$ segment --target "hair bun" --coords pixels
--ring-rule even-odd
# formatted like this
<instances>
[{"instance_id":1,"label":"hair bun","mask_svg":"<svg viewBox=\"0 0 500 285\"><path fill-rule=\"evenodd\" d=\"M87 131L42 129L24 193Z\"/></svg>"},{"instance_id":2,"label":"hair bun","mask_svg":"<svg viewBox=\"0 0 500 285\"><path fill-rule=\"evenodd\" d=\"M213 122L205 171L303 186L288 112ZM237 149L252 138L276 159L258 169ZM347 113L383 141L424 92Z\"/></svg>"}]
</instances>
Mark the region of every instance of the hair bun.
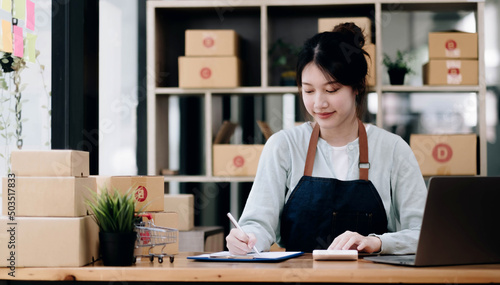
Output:
<instances>
[{"instance_id":1,"label":"hair bun","mask_svg":"<svg viewBox=\"0 0 500 285\"><path fill-rule=\"evenodd\" d=\"M333 28L332 32L336 32L341 34L344 38L355 46L360 47L358 48L363 48L363 47L365 43L365 38L363 32L360 27L358 27L355 23L351 22L345 22L347 23L342 23L337 25Z\"/></svg>"}]
</instances>

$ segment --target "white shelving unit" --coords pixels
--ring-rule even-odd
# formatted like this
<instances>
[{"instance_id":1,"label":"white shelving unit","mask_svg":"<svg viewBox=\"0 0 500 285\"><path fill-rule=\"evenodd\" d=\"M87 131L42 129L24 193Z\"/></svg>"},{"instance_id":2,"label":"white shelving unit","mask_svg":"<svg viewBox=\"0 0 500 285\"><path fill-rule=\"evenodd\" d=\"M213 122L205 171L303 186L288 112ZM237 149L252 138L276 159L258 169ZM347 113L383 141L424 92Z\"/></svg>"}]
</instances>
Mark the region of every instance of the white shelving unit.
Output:
<instances>
[{"instance_id":1,"label":"white shelving unit","mask_svg":"<svg viewBox=\"0 0 500 285\"><path fill-rule=\"evenodd\" d=\"M280 8L285 12L292 10L319 11L326 9L347 9L350 13L359 9L365 12L356 16L368 16L372 18L375 32L374 37L376 41L376 62L377 83L369 91L377 93L378 101L377 125L382 128L384 111L382 107L383 93L476 93L478 97L478 129L480 153L480 175L487 175L487 155L485 101L486 95L484 45L484 1L456 0L458 1L442 0L438 1L424 0L383 1L379 0L366 1L322 0L256 0L234 1L209 1L173 0L169 1L149 0L147 4L147 66L148 76L147 80L148 130L148 174L157 175L162 167L168 167L168 155L163 144L160 148L158 141L168 142L165 128L167 111L163 99L169 96L200 96L204 103L204 134L205 175L187 176L165 176L165 182L252 182L254 177L212 177L212 100L214 96L244 95L248 96L259 95L297 93L296 87L288 87L272 86L270 77L268 51L271 34L271 26ZM473 11L476 16L477 31L478 35L479 85L475 86L397 86L383 85L382 75L385 71L382 61L384 48L382 38L383 28L383 13L395 5L407 11L425 11L460 10ZM180 11L185 14L194 13L212 13L214 17L227 15L239 9L250 12L254 22L261 24L258 29L260 46L260 74L255 75L260 83L256 86L247 86L229 89L183 89L176 87L175 82L163 84L157 75L167 72L177 72L177 64L168 61L163 55L163 50L184 48L184 43L177 41L167 42L165 34L169 34L168 20L166 16L169 11ZM367 10L375 12L371 15L365 15ZM162 65L170 67L163 70Z\"/></svg>"}]
</instances>

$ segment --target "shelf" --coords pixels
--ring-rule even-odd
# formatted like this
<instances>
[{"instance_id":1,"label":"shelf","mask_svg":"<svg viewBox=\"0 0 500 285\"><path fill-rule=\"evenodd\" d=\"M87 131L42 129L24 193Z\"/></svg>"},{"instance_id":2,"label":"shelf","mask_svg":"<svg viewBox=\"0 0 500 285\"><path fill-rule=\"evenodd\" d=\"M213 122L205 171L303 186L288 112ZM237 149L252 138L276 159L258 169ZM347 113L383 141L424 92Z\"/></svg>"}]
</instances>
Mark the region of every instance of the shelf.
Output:
<instances>
[{"instance_id":1,"label":"shelf","mask_svg":"<svg viewBox=\"0 0 500 285\"><path fill-rule=\"evenodd\" d=\"M171 87L155 88L155 94L160 96L163 95L202 95L206 93L217 94L280 94L284 94L288 93L297 94L299 90L294 86L274 86L270 87L245 87L218 89L185 89L181 88ZM368 92L376 92L375 87L369 86L367 89ZM393 86L387 86L390 88Z\"/></svg>"},{"instance_id":2,"label":"shelf","mask_svg":"<svg viewBox=\"0 0 500 285\"><path fill-rule=\"evenodd\" d=\"M416 92L414 93L423 92L479 92L480 89L479 86L409 86L401 85L403 86L383 85L382 88L382 92L404 92L411 93Z\"/></svg>"},{"instance_id":3,"label":"shelf","mask_svg":"<svg viewBox=\"0 0 500 285\"><path fill-rule=\"evenodd\" d=\"M203 94L207 93L218 94L275 94L294 93L298 93L297 87L289 86L291 87L286 86L286 87L277 86L275 87L243 87L222 89L194 89L172 88L156 88L155 91L156 95L180 95L189 94L187 95L196 94Z\"/></svg>"},{"instance_id":4,"label":"shelf","mask_svg":"<svg viewBox=\"0 0 500 285\"><path fill-rule=\"evenodd\" d=\"M164 176L164 181L167 182L211 182L215 183L222 182L253 182L254 178L253 176L243 177L218 176Z\"/></svg>"},{"instance_id":5,"label":"shelf","mask_svg":"<svg viewBox=\"0 0 500 285\"><path fill-rule=\"evenodd\" d=\"M487 161L486 122L484 112L486 91L484 65L484 0L406 0L402 1L376 0L261 0L225 1L185 0L155 1L151 0L147 2L147 38L148 48L147 69L152 73L148 78L148 174L158 173L158 169L168 168L170 155L168 145L170 96L179 96L185 114L197 113L193 116L180 116L179 122L193 128L193 133L201 134L195 139L182 138L182 146L188 145L197 151L184 156L193 155L195 163L202 165L201 170L186 173L208 173L204 175L165 176L165 182L252 182L255 177L212 177L212 138L222 121L229 119L245 123L238 135L240 140L260 139L260 134L255 126L255 120L273 120L278 123L283 120L284 107L296 108L294 113L287 111L296 120L301 117L299 96L289 98L283 94L299 94L297 86L278 86L281 70L271 67L272 57L267 53L270 46L278 39L297 45L302 45L305 39L317 33L317 19L323 17L369 17L372 21L372 42L376 44L376 58L375 69L377 76L376 86L368 86L367 91L376 95L379 108L376 115L377 125L382 128L385 110L382 104L386 93L412 93L433 95L437 98L446 93L478 94L478 114L477 130L480 140L481 174L487 174ZM446 24L454 24L473 11L478 39L479 84L472 86L400 86L384 85L385 69L381 60L384 53L396 48L383 39L383 35L394 36L401 30L405 36L401 42L408 43L408 47L417 47L426 34L436 28L429 23L417 30L414 21L436 18ZM242 86L235 88L208 88L188 89L178 88L178 57L184 55L185 29L233 29L240 35L240 57L246 65L242 70ZM191 99L196 103L192 106Z\"/></svg>"}]
</instances>

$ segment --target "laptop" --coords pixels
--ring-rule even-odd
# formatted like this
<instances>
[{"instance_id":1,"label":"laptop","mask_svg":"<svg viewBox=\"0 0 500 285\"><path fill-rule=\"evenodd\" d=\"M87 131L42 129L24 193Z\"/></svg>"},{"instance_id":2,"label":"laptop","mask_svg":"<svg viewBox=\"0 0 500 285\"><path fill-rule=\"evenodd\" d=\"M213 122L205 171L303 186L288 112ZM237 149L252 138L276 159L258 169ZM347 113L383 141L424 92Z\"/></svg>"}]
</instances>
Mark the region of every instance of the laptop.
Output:
<instances>
[{"instance_id":1,"label":"laptop","mask_svg":"<svg viewBox=\"0 0 500 285\"><path fill-rule=\"evenodd\" d=\"M463 177L451 176L449 177L432 177L429 181L428 195L424 212L419 240L415 255L386 255L365 257L364 259L375 262L411 266L428 266L491 263L500 263L500 246L498 246L498 238L500 234L500 177Z\"/></svg>"}]
</instances>

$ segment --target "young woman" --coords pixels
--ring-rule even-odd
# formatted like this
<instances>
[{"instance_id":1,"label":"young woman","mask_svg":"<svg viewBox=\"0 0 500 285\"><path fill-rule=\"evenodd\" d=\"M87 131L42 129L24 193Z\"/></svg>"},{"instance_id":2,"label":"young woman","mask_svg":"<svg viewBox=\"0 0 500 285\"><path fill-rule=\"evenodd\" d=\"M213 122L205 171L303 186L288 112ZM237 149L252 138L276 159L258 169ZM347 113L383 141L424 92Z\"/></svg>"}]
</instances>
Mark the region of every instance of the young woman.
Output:
<instances>
[{"instance_id":1,"label":"young woman","mask_svg":"<svg viewBox=\"0 0 500 285\"><path fill-rule=\"evenodd\" d=\"M268 140L261 156L256 177L239 223L248 235L234 228L226 238L228 250L234 254L245 254L251 251L254 245L260 250L268 250L274 241L291 252L297 250L308 252L317 249L354 249L365 252L377 252L391 254L408 254L416 251L427 190L417 162L408 144L399 137L373 125L363 124L360 120L366 96L366 86L367 64L363 50L364 40L361 29L352 23L346 23L336 27L332 32L320 33L306 41L299 55L297 67L297 82L306 110L314 120L292 129L278 132Z\"/></svg>"}]
</instances>

